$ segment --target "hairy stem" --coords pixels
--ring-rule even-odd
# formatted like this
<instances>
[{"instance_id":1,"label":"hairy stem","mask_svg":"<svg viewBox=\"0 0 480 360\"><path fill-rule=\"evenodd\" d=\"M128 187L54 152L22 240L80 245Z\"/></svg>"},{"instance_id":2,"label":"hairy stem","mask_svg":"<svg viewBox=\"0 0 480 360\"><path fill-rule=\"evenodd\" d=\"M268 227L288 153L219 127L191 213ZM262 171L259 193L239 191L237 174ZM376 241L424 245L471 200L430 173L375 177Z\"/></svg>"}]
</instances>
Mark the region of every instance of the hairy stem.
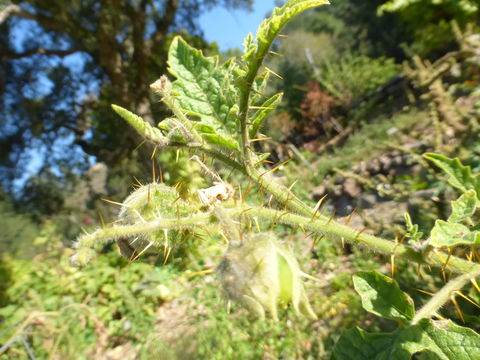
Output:
<instances>
[{"instance_id":1,"label":"hairy stem","mask_svg":"<svg viewBox=\"0 0 480 360\"><path fill-rule=\"evenodd\" d=\"M468 282L474 279L480 275L480 266L476 264L476 266L473 270L462 275L450 281L427 302L416 314L412 321L413 325L418 323L421 320L425 318L429 318L439 310L450 298L454 292L460 289Z\"/></svg>"},{"instance_id":2,"label":"hairy stem","mask_svg":"<svg viewBox=\"0 0 480 360\"><path fill-rule=\"evenodd\" d=\"M426 259L421 253L408 246L394 242L358 231L347 226L339 224L324 217L307 217L273 209L245 206L232 208L225 208L224 212L228 216L247 216L253 219L258 218L292 226L298 226L315 234L332 236L338 239L347 241L353 244L365 246L374 251L388 255L392 255L421 264L439 267L445 265L446 257L438 253ZM175 229L192 227L207 224L217 220L211 212L203 212L187 217L175 219L159 219L141 224L122 226L115 226L98 230L93 233L80 237L76 245L76 249L89 248L95 245L115 240L121 237L133 237L139 234L144 234L165 229ZM480 271L480 265L456 257L451 255L448 264L451 270L457 273L470 273L474 271Z\"/></svg>"}]
</instances>

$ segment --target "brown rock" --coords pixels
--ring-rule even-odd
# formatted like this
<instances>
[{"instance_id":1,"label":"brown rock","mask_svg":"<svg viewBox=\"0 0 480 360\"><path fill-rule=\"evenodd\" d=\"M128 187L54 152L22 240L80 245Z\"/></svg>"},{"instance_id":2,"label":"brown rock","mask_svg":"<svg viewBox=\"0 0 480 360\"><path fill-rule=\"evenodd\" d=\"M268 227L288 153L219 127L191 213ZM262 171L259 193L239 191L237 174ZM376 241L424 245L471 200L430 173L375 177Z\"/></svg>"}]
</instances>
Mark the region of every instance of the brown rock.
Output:
<instances>
[{"instance_id":1,"label":"brown rock","mask_svg":"<svg viewBox=\"0 0 480 360\"><path fill-rule=\"evenodd\" d=\"M344 192L353 198L357 196L362 192L362 188L361 187L355 179L351 178L347 178L344 183Z\"/></svg>"}]
</instances>

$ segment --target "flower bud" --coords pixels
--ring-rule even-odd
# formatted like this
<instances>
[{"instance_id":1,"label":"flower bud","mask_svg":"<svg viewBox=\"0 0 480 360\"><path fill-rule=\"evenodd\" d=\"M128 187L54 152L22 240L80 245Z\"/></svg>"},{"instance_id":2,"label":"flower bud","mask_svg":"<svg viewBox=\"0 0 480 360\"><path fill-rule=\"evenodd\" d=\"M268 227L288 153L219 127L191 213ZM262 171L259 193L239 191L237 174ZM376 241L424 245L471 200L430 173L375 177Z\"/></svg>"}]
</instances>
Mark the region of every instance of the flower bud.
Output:
<instances>
[{"instance_id":1,"label":"flower bud","mask_svg":"<svg viewBox=\"0 0 480 360\"><path fill-rule=\"evenodd\" d=\"M302 274L297 261L292 252L278 241L274 235L269 233L259 233L257 234L248 234L242 242L237 244L230 244L229 248L222 261L217 268L217 273L225 291L229 297L254 314L263 319L267 310L276 321L278 318L278 307L285 307L291 304L297 314L302 314L312 319L316 319L305 292L301 278Z\"/></svg>"}]
</instances>

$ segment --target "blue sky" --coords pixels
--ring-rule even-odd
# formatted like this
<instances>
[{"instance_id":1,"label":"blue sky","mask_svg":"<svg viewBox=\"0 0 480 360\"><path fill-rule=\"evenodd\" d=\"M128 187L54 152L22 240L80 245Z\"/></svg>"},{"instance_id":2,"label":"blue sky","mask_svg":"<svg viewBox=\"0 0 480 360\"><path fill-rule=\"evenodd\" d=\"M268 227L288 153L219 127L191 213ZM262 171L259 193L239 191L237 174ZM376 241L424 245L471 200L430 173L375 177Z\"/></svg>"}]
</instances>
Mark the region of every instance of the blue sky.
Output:
<instances>
[{"instance_id":1,"label":"blue sky","mask_svg":"<svg viewBox=\"0 0 480 360\"><path fill-rule=\"evenodd\" d=\"M204 32L206 40L211 42L216 41L222 51L232 48L237 47L241 48L243 40L249 32L255 33L258 26L268 13L269 15L274 7L275 0L255 0L253 6L253 12L241 10L228 10L221 7L217 7L206 13L200 17L200 24Z\"/></svg>"}]
</instances>

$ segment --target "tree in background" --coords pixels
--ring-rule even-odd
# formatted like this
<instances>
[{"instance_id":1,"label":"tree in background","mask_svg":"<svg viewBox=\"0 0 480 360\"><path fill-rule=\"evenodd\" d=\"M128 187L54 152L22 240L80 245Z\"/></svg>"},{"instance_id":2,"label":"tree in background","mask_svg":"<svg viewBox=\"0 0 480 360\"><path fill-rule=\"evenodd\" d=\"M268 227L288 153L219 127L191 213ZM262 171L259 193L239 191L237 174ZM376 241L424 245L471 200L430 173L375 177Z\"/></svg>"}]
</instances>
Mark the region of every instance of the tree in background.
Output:
<instances>
[{"instance_id":1,"label":"tree in background","mask_svg":"<svg viewBox=\"0 0 480 360\"><path fill-rule=\"evenodd\" d=\"M197 21L200 14L215 6L250 9L251 0L116 0L0 1L0 111L2 115L2 131L0 135L0 178L6 190L12 191L14 180L19 178L31 160L33 148L36 160L59 175L58 162L62 162L64 168L81 170L86 168L88 157L107 164L111 171L123 174L145 171L151 166L145 152L151 152L152 148L144 147L137 153L132 152L141 141L110 109L110 104L115 103L133 110L153 124L157 115L165 111L149 93L148 85L166 71L166 53L172 34L181 32L194 46L214 51L216 47L203 42Z\"/></svg>"}]
</instances>

